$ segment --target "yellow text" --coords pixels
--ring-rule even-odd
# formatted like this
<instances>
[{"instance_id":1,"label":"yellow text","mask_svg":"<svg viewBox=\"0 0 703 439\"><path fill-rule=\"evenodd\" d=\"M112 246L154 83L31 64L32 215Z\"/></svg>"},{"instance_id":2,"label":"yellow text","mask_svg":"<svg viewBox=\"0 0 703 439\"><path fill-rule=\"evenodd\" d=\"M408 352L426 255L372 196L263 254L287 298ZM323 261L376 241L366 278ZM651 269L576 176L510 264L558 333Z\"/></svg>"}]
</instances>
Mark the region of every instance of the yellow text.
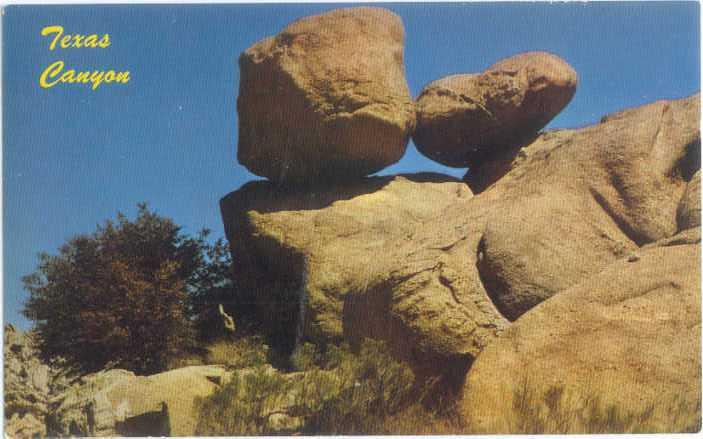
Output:
<instances>
[{"instance_id":1,"label":"yellow text","mask_svg":"<svg viewBox=\"0 0 703 439\"><path fill-rule=\"evenodd\" d=\"M41 36L50 36L51 34L55 34L49 46L49 50L54 50L57 46L63 49L72 48L106 48L110 46L110 39L109 34L105 34L101 37L95 34L87 35L83 35L79 34L71 35L70 34L64 35L64 27L57 25L53 25L42 28Z\"/></svg>"},{"instance_id":2,"label":"yellow text","mask_svg":"<svg viewBox=\"0 0 703 439\"><path fill-rule=\"evenodd\" d=\"M72 69L64 70L65 63L60 60L49 65L42 73L39 79L40 88L50 88L62 83L75 84L89 84L94 91L102 84L114 83L125 84L129 82L130 78L130 71L117 72L113 70L101 71L85 71L77 72Z\"/></svg>"}]
</instances>

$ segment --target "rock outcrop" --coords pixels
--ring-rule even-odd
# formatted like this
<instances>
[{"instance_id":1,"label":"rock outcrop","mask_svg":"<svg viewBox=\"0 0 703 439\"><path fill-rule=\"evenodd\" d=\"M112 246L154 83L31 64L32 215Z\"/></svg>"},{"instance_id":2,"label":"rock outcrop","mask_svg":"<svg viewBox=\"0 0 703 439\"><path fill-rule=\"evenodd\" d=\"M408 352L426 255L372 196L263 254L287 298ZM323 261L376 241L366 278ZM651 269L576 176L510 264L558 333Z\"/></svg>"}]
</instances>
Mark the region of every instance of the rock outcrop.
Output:
<instances>
[{"instance_id":1,"label":"rock outcrop","mask_svg":"<svg viewBox=\"0 0 703 439\"><path fill-rule=\"evenodd\" d=\"M468 375L461 409L473 433L612 433L625 431L654 432L699 431L701 424L701 381L700 244L660 245L655 243L637 254L612 264L604 270L529 311L480 355Z\"/></svg>"},{"instance_id":2,"label":"rock outcrop","mask_svg":"<svg viewBox=\"0 0 703 439\"><path fill-rule=\"evenodd\" d=\"M244 394L251 389L245 383L266 376L284 383L297 383L319 377L334 381L336 374L329 371L315 371L312 377L303 372L283 373L268 365L233 370L214 365L184 367L149 376L138 376L128 370L112 369L87 375L52 401L53 407L49 421L50 435L62 437L73 436L196 436L207 430L201 412L205 399L236 379L239 385L234 387L244 403L253 403L244 397L261 397L260 412L255 414L263 419L263 431L277 434L292 433L300 430L304 423L302 404L306 403L306 397L302 393L305 386L281 385L287 392L275 392L265 395Z\"/></svg>"},{"instance_id":3,"label":"rock outcrop","mask_svg":"<svg viewBox=\"0 0 703 439\"><path fill-rule=\"evenodd\" d=\"M103 371L81 377L79 382L54 399L51 423L54 435L63 436L75 435L82 436L193 436L199 418L195 403L196 399L209 396L226 380L227 374L223 367L213 366L191 366L148 376L138 376L129 371L118 369Z\"/></svg>"},{"instance_id":4,"label":"rock outcrop","mask_svg":"<svg viewBox=\"0 0 703 439\"><path fill-rule=\"evenodd\" d=\"M221 207L227 234L237 261L237 278L246 281L251 300L261 305L265 326L281 324L280 333L307 337L320 341L371 337L390 340L393 347L404 356L421 357L429 353L452 357L478 353L486 341L506 324L482 289L477 275L471 276L468 262L469 244L466 240L451 241L454 232L449 223L446 232L440 219L444 209L453 205L465 206L473 196L464 184L449 177L432 174L368 178L354 184L303 190L292 189L280 190L266 182L250 183L221 200ZM419 249L430 253L417 255Z\"/></svg>"},{"instance_id":5,"label":"rock outcrop","mask_svg":"<svg viewBox=\"0 0 703 439\"><path fill-rule=\"evenodd\" d=\"M417 128L413 135L414 142L420 152L430 158L447 166L470 167L472 171L478 170L487 159L514 151L536 136L538 132L568 104L575 92L577 83L577 74L565 61L554 55L542 52L527 52L498 62L480 74L462 74L450 76L433 82L424 88L417 100Z\"/></svg>"},{"instance_id":6,"label":"rock outcrop","mask_svg":"<svg viewBox=\"0 0 703 439\"><path fill-rule=\"evenodd\" d=\"M238 161L253 173L278 182L293 180L297 182L356 177L372 174L398 161L404 153L415 122L414 106L406 82L403 61L404 28L400 17L385 9L365 7L342 9L300 19L290 24L276 36L264 39L246 50L240 57L240 88L237 106L239 117Z\"/></svg>"},{"instance_id":7,"label":"rock outcrop","mask_svg":"<svg viewBox=\"0 0 703 439\"><path fill-rule=\"evenodd\" d=\"M692 176L689 157L700 150L700 135L698 127L700 104L698 95L678 101L662 101L607 117L599 124L577 130L564 130L544 134L523 150L513 163L513 168L491 189L476 198L476 202L502 194L494 205L482 237L483 258L480 264L482 276L499 308L512 320L539 302L595 273L639 246L674 235L677 231L676 210L688 181Z\"/></svg>"},{"instance_id":8,"label":"rock outcrop","mask_svg":"<svg viewBox=\"0 0 703 439\"><path fill-rule=\"evenodd\" d=\"M329 340L364 336L384 339L414 360L425 358L470 361L511 321L544 300L583 281L646 244L673 236L677 231L677 208L693 172L690 159L700 148L699 118L700 106L698 95L676 101L662 101L606 117L598 124L581 129L554 131L540 136L513 158L501 179L481 194L473 197L457 182L432 183L395 179L370 179L355 186L311 188L297 192L279 192L265 183L252 183L222 199L221 205L226 231L235 258L251 279L252 299L268 310L262 324L270 326L272 312L291 316L286 325L296 327L298 336ZM436 371L455 363L428 361Z\"/></svg>"},{"instance_id":9,"label":"rock outcrop","mask_svg":"<svg viewBox=\"0 0 703 439\"><path fill-rule=\"evenodd\" d=\"M45 437L47 433L46 424L46 418L50 410L50 399L57 392L63 390L64 371L55 366L51 366L40 359L36 346L35 333L18 331L13 325L6 325L4 329L4 400L5 434L11 438L26 438Z\"/></svg>"}]
</instances>

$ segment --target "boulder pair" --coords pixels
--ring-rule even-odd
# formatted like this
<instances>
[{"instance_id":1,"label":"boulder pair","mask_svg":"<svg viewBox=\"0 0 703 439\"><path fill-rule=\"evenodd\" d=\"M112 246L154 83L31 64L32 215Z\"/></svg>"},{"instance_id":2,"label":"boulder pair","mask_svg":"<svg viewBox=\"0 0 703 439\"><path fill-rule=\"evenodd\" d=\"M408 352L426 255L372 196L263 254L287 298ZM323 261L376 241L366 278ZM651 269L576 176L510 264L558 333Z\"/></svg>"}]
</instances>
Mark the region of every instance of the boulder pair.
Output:
<instances>
[{"instance_id":1,"label":"boulder pair","mask_svg":"<svg viewBox=\"0 0 703 439\"><path fill-rule=\"evenodd\" d=\"M572 99L577 83L576 73L566 62L553 55L542 52L525 53L499 62L480 74L455 75L430 83L414 103L408 88L403 60L404 30L401 18L386 9L362 7L335 10L295 21L274 37L266 38L246 50L239 59L241 73L238 103L239 123L238 161L252 172L275 182L314 182L363 177L377 172L400 160L412 135L419 152L447 166L478 168L493 156L501 156L532 139Z\"/></svg>"}]
</instances>

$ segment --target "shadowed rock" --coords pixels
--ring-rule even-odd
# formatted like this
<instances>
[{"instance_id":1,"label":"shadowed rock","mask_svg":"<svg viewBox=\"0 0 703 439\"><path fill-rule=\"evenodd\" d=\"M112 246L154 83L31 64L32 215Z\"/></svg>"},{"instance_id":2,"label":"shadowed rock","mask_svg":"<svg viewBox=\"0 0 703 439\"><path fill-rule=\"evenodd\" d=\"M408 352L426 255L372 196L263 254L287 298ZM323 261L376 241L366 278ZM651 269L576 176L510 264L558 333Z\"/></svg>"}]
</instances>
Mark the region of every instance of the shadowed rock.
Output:
<instances>
[{"instance_id":1,"label":"shadowed rock","mask_svg":"<svg viewBox=\"0 0 703 439\"><path fill-rule=\"evenodd\" d=\"M677 210L677 222L679 230L683 230L701 226L701 193L700 186L701 182L700 177L700 171L697 171L694 176L688 184L686 189L683 195Z\"/></svg>"}]
</instances>

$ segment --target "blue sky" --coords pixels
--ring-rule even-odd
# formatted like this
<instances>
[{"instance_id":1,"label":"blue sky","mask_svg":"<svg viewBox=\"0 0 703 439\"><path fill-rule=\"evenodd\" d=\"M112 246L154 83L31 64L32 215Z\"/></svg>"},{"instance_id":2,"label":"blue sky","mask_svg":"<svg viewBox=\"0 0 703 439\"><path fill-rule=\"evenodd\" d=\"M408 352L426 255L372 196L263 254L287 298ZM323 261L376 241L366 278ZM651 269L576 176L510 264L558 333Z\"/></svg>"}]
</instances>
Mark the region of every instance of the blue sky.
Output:
<instances>
[{"instance_id":1,"label":"blue sky","mask_svg":"<svg viewBox=\"0 0 703 439\"><path fill-rule=\"evenodd\" d=\"M312 4L272 4L260 5L135 6L13 6L5 9L3 20L3 158L4 320L26 329L30 324L18 314L25 296L20 277L35 270L38 251L54 252L74 234L92 232L97 225L121 211L133 217L137 201L146 201L161 214L171 217L190 234L204 227L212 229L215 237L224 235L217 200L255 177L236 163L238 66L236 60L242 51L265 36L272 35L297 18L348 5ZM573 101L547 128L578 127L596 122L606 113L660 99L681 98L700 90L699 7L698 2L640 3L532 3L374 4L389 8L401 16L406 28L405 64L410 91L415 97L426 83L450 74L481 71L499 59L529 50L547 50L565 59L578 71L580 83ZM42 90L38 84L39 75L51 63L60 59L77 70L110 69L130 71L131 81L125 85L103 85L94 91L85 86L67 85ZM62 25L67 33L110 34L111 46L106 49L80 49L48 50L49 40L39 33L47 25ZM381 173L432 171L461 176L465 170L446 168L419 155L411 144L402 160Z\"/></svg>"}]
</instances>

